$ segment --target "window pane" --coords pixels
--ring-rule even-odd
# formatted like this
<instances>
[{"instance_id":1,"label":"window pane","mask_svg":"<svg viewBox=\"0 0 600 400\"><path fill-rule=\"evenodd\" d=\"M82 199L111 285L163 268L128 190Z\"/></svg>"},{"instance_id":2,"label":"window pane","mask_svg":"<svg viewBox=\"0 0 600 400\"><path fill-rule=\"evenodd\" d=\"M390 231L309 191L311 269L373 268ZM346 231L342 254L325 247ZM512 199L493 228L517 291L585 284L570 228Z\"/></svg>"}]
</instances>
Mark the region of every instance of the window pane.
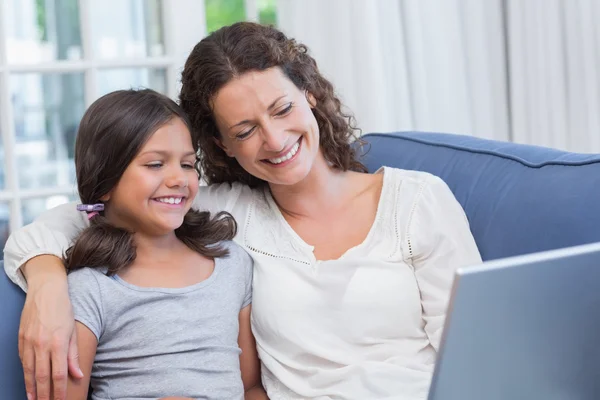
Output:
<instances>
[{"instance_id":1,"label":"window pane","mask_svg":"<svg viewBox=\"0 0 600 400\"><path fill-rule=\"evenodd\" d=\"M161 0L105 0L103 1L90 1L90 21L95 58L100 59L133 58L161 56L165 54L163 28L161 13Z\"/></svg>"},{"instance_id":2,"label":"window pane","mask_svg":"<svg viewBox=\"0 0 600 400\"><path fill-rule=\"evenodd\" d=\"M276 0L257 0L257 5L259 13L259 23L267 25L276 25Z\"/></svg>"},{"instance_id":3,"label":"window pane","mask_svg":"<svg viewBox=\"0 0 600 400\"><path fill-rule=\"evenodd\" d=\"M166 69L137 68L122 68L118 69L109 69L97 71L97 89L100 96L115 90L126 89L150 88L164 94L167 94L166 73Z\"/></svg>"},{"instance_id":4,"label":"window pane","mask_svg":"<svg viewBox=\"0 0 600 400\"><path fill-rule=\"evenodd\" d=\"M6 161L4 151L3 144L3 140L2 136L4 133L0 131L0 190L4 190L6 185L5 180L5 175L4 171L8 170L7 169ZM2 117L0 114L0 118Z\"/></svg>"},{"instance_id":5,"label":"window pane","mask_svg":"<svg viewBox=\"0 0 600 400\"><path fill-rule=\"evenodd\" d=\"M59 205L78 200L78 196L74 194L66 194L64 195L57 195L40 198L31 198L22 200L22 210L23 224L25 225L31 223L37 216L43 212Z\"/></svg>"},{"instance_id":6,"label":"window pane","mask_svg":"<svg viewBox=\"0 0 600 400\"><path fill-rule=\"evenodd\" d=\"M74 144L77 128L84 111L84 79L82 73L68 74L47 74L29 73L11 75L10 80L11 97L14 113L14 124L16 136L16 147L15 151L20 187L26 189L74 185L75 179L73 158L74 152Z\"/></svg>"},{"instance_id":7,"label":"window pane","mask_svg":"<svg viewBox=\"0 0 600 400\"><path fill-rule=\"evenodd\" d=\"M5 8L7 12L3 22L6 26L7 41L6 45L7 51L7 59L9 63L21 63L25 64L63 60L78 60L82 58L82 51L78 4L77 0L58 0L54 1L32 0L2 0L7 2Z\"/></svg>"},{"instance_id":8,"label":"window pane","mask_svg":"<svg viewBox=\"0 0 600 400\"><path fill-rule=\"evenodd\" d=\"M210 33L222 27L237 22L246 20L244 0L205 0L207 32Z\"/></svg>"},{"instance_id":9,"label":"window pane","mask_svg":"<svg viewBox=\"0 0 600 400\"><path fill-rule=\"evenodd\" d=\"M4 247L9 235L9 204L0 202L0 249L4 249ZM3 258L3 251L0 251L0 260L4 259ZM4 273L1 270L0 273Z\"/></svg>"}]
</instances>

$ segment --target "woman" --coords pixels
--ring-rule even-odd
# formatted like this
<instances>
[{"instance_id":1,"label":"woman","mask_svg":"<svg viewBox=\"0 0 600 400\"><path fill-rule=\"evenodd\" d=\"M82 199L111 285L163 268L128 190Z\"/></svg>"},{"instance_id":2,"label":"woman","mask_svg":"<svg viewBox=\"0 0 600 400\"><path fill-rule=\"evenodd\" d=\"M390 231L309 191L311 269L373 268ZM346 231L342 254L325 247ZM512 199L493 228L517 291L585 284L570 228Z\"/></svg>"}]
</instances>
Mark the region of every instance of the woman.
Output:
<instances>
[{"instance_id":1,"label":"woman","mask_svg":"<svg viewBox=\"0 0 600 400\"><path fill-rule=\"evenodd\" d=\"M209 35L194 48L187 61L182 76L181 105L190 116L194 137L202 147L201 164L209 185L200 189L196 203L213 211L226 210L236 218L240 228L234 240L245 248L254 260L252 327L261 361L263 385L271 399L426 399L441 334L454 270L482 262L462 209L443 180L426 173L387 168L367 175L349 142L355 131L350 117L345 114L331 84L322 76L307 49L274 28L240 22ZM47 394L50 363L55 385L62 385L67 367L66 347L70 347L69 370L78 375L71 336L73 324L64 271L59 257L86 222L72 204L53 209L11 236L5 250L6 272L25 288L25 276L30 286L21 324L20 347L29 389L36 383Z\"/></svg>"}]
</instances>

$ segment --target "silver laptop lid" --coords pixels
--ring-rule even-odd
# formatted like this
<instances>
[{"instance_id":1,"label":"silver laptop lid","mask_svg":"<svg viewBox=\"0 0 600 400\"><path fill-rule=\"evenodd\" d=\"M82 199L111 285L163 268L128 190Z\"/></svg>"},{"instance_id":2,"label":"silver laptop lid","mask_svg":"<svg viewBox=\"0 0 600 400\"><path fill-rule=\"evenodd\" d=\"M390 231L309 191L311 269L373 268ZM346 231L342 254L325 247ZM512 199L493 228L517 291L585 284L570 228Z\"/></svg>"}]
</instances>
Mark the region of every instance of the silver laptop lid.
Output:
<instances>
[{"instance_id":1,"label":"silver laptop lid","mask_svg":"<svg viewBox=\"0 0 600 400\"><path fill-rule=\"evenodd\" d=\"M428 400L556 400L600 399L600 243L553 251L487 262L480 266L458 270L453 288L441 346Z\"/></svg>"}]
</instances>

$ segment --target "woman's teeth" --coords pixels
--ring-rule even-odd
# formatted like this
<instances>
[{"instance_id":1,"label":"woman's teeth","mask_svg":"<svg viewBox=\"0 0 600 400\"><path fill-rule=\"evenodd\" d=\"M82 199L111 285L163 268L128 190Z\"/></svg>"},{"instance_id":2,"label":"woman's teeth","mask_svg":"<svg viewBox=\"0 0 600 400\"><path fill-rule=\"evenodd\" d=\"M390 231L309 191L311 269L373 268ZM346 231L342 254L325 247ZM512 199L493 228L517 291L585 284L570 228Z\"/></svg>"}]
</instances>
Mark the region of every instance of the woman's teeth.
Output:
<instances>
[{"instance_id":1,"label":"woman's teeth","mask_svg":"<svg viewBox=\"0 0 600 400\"><path fill-rule=\"evenodd\" d=\"M172 204L180 204L182 200L182 198L176 197L178 198L170 197L164 197L162 198L157 198L156 200L163 203Z\"/></svg>"},{"instance_id":2,"label":"woman's teeth","mask_svg":"<svg viewBox=\"0 0 600 400\"><path fill-rule=\"evenodd\" d=\"M269 162L273 164L279 164L290 159L295 155L298 150L300 145L299 140L290 150L288 153L281 157L276 158L268 159Z\"/></svg>"}]
</instances>

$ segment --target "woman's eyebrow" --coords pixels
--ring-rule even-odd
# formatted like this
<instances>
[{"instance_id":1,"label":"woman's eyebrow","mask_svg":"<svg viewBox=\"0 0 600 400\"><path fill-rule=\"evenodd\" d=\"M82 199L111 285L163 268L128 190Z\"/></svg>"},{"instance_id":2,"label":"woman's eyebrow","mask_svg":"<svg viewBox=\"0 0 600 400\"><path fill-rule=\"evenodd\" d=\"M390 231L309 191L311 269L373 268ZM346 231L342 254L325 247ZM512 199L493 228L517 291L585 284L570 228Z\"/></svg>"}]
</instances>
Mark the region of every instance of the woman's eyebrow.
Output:
<instances>
[{"instance_id":1,"label":"woman's eyebrow","mask_svg":"<svg viewBox=\"0 0 600 400\"><path fill-rule=\"evenodd\" d=\"M288 94L283 94L285 95L280 96L273 101L269 106L267 109L267 110L271 110L274 106L275 108L276 103L287 95ZM228 129L232 129L239 126L246 124L250 122L249 120L243 120L229 127Z\"/></svg>"},{"instance_id":2,"label":"woman's eyebrow","mask_svg":"<svg viewBox=\"0 0 600 400\"><path fill-rule=\"evenodd\" d=\"M286 96L286 94L283 95L275 99L271 104L270 106L269 104L268 110L271 110L274 106L275 108L276 103L280 100Z\"/></svg>"}]
</instances>

